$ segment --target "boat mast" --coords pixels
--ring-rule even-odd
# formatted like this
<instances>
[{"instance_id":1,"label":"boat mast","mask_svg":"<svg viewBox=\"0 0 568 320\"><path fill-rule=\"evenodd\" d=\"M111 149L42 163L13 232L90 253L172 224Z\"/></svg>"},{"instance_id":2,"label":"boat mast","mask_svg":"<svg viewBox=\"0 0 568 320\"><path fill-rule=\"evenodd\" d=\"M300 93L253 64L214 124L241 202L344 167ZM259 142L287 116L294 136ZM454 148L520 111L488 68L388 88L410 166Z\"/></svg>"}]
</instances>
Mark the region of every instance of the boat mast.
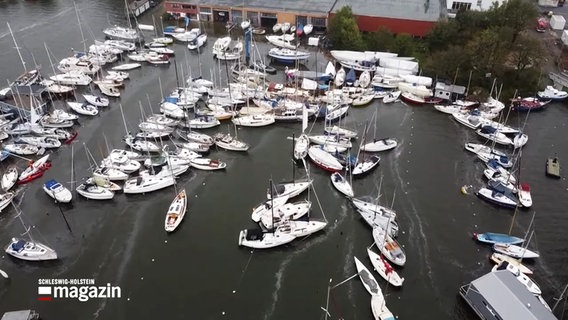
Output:
<instances>
[{"instance_id":1,"label":"boat mast","mask_svg":"<svg viewBox=\"0 0 568 320\"><path fill-rule=\"evenodd\" d=\"M18 46L15 38L9 23L7 21L7 25L8 27L16 49L18 53L18 55L21 61L22 65L24 69L24 72L27 72L26 64L21 54L20 49Z\"/></svg>"},{"instance_id":2,"label":"boat mast","mask_svg":"<svg viewBox=\"0 0 568 320\"><path fill-rule=\"evenodd\" d=\"M76 15L78 22L78 24L82 40L83 47L83 51L86 53L87 51L86 46L86 42L84 36L83 30L82 29L81 22L80 20L78 10L75 1L73 1L73 3Z\"/></svg>"},{"instance_id":3,"label":"boat mast","mask_svg":"<svg viewBox=\"0 0 568 320\"><path fill-rule=\"evenodd\" d=\"M272 179L271 181L270 179L269 184L270 191L271 197L271 223L272 229L271 227L271 231L273 234L275 230L274 225L274 212L273 198L274 200L273 192L273 188L274 188Z\"/></svg>"}]
</instances>

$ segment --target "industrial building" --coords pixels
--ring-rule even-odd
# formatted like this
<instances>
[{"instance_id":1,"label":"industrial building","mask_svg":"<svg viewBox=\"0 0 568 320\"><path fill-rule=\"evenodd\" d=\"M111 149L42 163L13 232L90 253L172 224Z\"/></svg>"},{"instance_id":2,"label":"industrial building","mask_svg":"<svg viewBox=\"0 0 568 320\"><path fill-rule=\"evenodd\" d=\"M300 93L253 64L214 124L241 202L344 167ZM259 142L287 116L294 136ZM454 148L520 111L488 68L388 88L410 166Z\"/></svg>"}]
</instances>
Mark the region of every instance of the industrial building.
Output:
<instances>
[{"instance_id":1,"label":"industrial building","mask_svg":"<svg viewBox=\"0 0 568 320\"><path fill-rule=\"evenodd\" d=\"M315 31L324 31L327 25L328 13L334 4L334 0L314 0L298 1L292 0L272 1L250 0L244 2L229 0L188 0L186 1L167 1L165 4L166 12L183 16L188 16L192 19L198 19L202 21L215 21L224 22L231 21L235 23L239 23L246 19L250 20L252 25L270 28L277 23L283 23L287 22L293 25L303 24L304 25L309 23L313 25Z\"/></svg>"},{"instance_id":2,"label":"industrial building","mask_svg":"<svg viewBox=\"0 0 568 320\"><path fill-rule=\"evenodd\" d=\"M216 21L225 22L230 21L238 23L245 19L249 19L253 26L259 26L271 28L274 24L288 22L294 25L311 23L316 31L325 31L329 19L344 6L350 6L357 20L360 31L372 32L384 27L395 33L404 33L421 37L428 33L439 19L445 15L446 9L436 0L311 0L298 1L294 0L268 1L254 0L243 1L227 0L178 0L165 2L166 12L180 16L188 16L192 19L198 19L204 21Z\"/></svg>"}]
</instances>

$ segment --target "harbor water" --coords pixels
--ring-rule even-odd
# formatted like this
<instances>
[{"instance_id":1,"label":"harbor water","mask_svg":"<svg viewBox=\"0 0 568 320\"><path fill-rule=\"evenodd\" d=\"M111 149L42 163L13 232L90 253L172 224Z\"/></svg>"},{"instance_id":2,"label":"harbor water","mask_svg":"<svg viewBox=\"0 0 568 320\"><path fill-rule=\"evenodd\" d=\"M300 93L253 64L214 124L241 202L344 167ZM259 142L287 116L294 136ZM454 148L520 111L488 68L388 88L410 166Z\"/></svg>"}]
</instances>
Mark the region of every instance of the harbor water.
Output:
<instances>
[{"instance_id":1,"label":"harbor water","mask_svg":"<svg viewBox=\"0 0 568 320\"><path fill-rule=\"evenodd\" d=\"M165 234L164 215L176 192L173 187L144 195L118 195L109 202L94 202L76 196L71 206L58 205L42 191L42 183L53 177L68 186L89 176L93 163L88 160L87 149L99 162L109 148L125 148L122 139L125 133L120 108L121 104L129 130L135 131L143 113L157 112L162 96L175 88L178 79L191 75L226 82L227 69L212 58L211 50L214 39L226 30L208 25L209 41L198 56L179 43L173 44L176 63L161 67L147 65L132 71L120 98L111 100L111 106L93 118L80 117L77 140L51 153L52 166L42 178L20 188L22 216L35 238L57 250L59 261L40 263L19 261L3 253L0 266L11 278L0 282L0 311L35 309L46 319L323 319L328 287L356 274L354 256L371 268L365 249L373 243L371 231L347 200L332 187L328 173L308 163L310 175L314 180L314 190L305 194L314 204L311 216L327 218L329 224L323 231L280 248L262 251L238 247L239 230L255 227L250 218L251 209L265 199L269 179L278 182L307 174L291 161L292 135L301 132L301 123L277 124L262 128L239 128L238 138L252 145L247 154L213 149L209 156L228 162L225 172L190 171L179 178L176 189L185 188L188 194L188 213L175 234ZM382 153L380 166L366 177L352 180L356 197L379 198L380 204L392 206L397 212L401 232L398 238L407 254L406 267L396 269L405 280L402 288L387 287L378 274L374 273L385 294L388 307L399 319L477 319L458 293L459 287L490 271L491 248L472 241L473 232L508 232L514 211L495 207L459 190L464 185L483 186L482 163L464 149L465 142L484 142L476 133L429 106L416 107L397 102L388 106L377 101L363 108L352 108L341 125L361 132L369 125L368 138L394 137L400 145L394 150ZM521 180L530 184L534 205L530 210L518 210L512 234L524 237L533 214L535 232L528 248L539 250L541 257L529 266L534 269L533 279L540 285L545 299L551 306L568 281L567 217L568 185L565 178L554 180L544 176L546 158L556 156L568 166L568 146L565 135L568 128L568 109L565 103L551 103L544 112L529 114L525 129L530 138L522 153ZM0 21L9 22L28 69L39 64L45 77L53 74L44 42L54 63L83 47L76 11L69 1L11 1L0 1ZM38 279L94 279L97 285L109 284L121 287L121 298L107 299L38 301ZM110 25L125 23L123 1L96 1L76 0L76 5L87 46L104 37L101 30ZM328 309L333 319L371 319L370 298L357 277L331 290ZM24 71L6 23L0 25L0 76L6 84ZM18 237L25 231L11 206L0 213L0 244L7 245L12 237ZM312 46L307 48L313 54L305 67L322 72L328 60ZM511 114L508 124L523 127L526 114ZM259 41L252 51L267 59L268 45ZM229 121L205 133L235 131ZM10 163L25 167L27 161L11 159L1 164L3 172ZM322 133L323 121L309 126L313 134ZM152 24L151 11L143 15L141 23ZM284 81L283 65L272 81ZM233 30L233 37L243 36L239 30Z\"/></svg>"}]
</instances>

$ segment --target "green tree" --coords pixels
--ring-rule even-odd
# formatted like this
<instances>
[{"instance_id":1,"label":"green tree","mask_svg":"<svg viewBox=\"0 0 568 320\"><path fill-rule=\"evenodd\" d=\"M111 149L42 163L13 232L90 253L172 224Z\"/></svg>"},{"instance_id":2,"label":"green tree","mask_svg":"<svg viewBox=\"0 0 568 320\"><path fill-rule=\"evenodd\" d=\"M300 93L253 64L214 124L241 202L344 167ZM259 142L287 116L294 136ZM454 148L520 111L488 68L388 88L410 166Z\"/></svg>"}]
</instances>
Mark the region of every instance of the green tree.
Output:
<instances>
[{"instance_id":1,"label":"green tree","mask_svg":"<svg viewBox=\"0 0 568 320\"><path fill-rule=\"evenodd\" d=\"M366 49L372 51L386 51L388 52L393 51L393 46L395 38L393 33L388 29L382 26L380 29L374 32L366 33L363 34L363 41L364 39Z\"/></svg>"},{"instance_id":2,"label":"green tree","mask_svg":"<svg viewBox=\"0 0 568 320\"><path fill-rule=\"evenodd\" d=\"M329 35L334 48L337 49L364 50L364 43L355 18L350 7L348 6L343 6L331 19L329 25Z\"/></svg>"},{"instance_id":3,"label":"green tree","mask_svg":"<svg viewBox=\"0 0 568 320\"><path fill-rule=\"evenodd\" d=\"M541 41L531 34L527 33L521 33L517 38L516 42L511 47L511 52L509 58L510 63L515 70L522 71L529 68L535 68L539 69L542 64L546 59L548 55L542 46Z\"/></svg>"},{"instance_id":4,"label":"green tree","mask_svg":"<svg viewBox=\"0 0 568 320\"><path fill-rule=\"evenodd\" d=\"M521 32L534 24L539 14L537 7L533 2L524 0L508 0L500 6L494 8L490 10L489 15L492 16L493 20L501 26L505 26L510 27L513 31L513 36L510 42L515 42Z\"/></svg>"},{"instance_id":5,"label":"green tree","mask_svg":"<svg viewBox=\"0 0 568 320\"><path fill-rule=\"evenodd\" d=\"M499 75L508 52L506 43L503 41L504 36L500 28L493 27L479 33L470 41L468 43L466 47L472 58L472 68L482 73L488 74Z\"/></svg>"},{"instance_id":6,"label":"green tree","mask_svg":"<svg viewBox=\"0 0 568 320\"><path fill-rule=\"evenodd\" d=\"M408 34L402 33L396 35L393 45L393 52L397 52L401 57L415 56L416 51L418 51L416 42L412 36Z\"/></svg>"}]
</instances>

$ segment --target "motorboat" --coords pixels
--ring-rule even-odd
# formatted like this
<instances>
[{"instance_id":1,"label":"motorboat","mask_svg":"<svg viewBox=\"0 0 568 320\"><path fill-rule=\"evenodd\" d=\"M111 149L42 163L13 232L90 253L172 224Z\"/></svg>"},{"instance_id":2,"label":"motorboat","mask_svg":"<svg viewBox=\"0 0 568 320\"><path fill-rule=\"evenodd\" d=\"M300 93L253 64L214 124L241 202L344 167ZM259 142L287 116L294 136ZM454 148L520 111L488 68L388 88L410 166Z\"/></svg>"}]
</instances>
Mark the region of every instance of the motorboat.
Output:
<instances>
[{"instance_id":1,"label":"motorboat","mask_svg":"<svg viewBox=\"0 0 568 320\"><path fill-rule=\"evenodd\" d=\"M154 175L140 175L136 177L131 178L126 181L123 188L123 192L126 194L135 194L146 193L155 191L171 186L175 183L175 178L173 173L168 174ZM163 169L165 171L169 170Z\"/></svg>"},{"instance_id":2,"label":"motorboat","mask_svg":"<svg viewBox=\"0 0 568 320\"><path fill-rule=\"evenodd\" d=\"M532 199L530 190L530 186L526 183L522 183L519 185L518 192L519 202L522 207L528 208L532 206Z\"/></svg>"},{"instance_id":3,"label":"motorboat","mask_svg":"<svg viewBox=\"0 0 568 320\"><path fill-rule=\"evenodd\" d=\"M6 253L12 256L23 260L30 261L40 261L55 260L57 259L57 255L56 251L49 247L41 243L30 240L30 241L17 238L12 238L5 250Z\"/></svg>"},{"instance_id":4,"label":"motorboat","mask_svg":"<svg viewBox=\"0 0 568 320\"><path fill-rule=\"evenodd\" d=\"M79 185L76 189L77 193L82 196L88 199L97 200L108 200L113 199L115 193L109 189L99 186L94 183L88 183L86 182Z\"/></svg>"},{"instance_id":5,"label":"motorboat","mask_svg":"<svg viewBox=\"0 0 568 320\"><path fill-rule=\"evenodd\" d=\"M233 118L232 121L235 125L251 127L257 127L266 126L274 123L275 119L274 115L270 114L251 114L249 115L242 115L238 117Z\"/></svg>"},{"instance_id":6,"label":"motorboat","mask_svg":"<svg viewBox=\"0 0 568 320\"><path fill-rule=\"evenodd\" d=\"M65 85L76 86L74 85L81 86L85 86L91 84L92 80L89 76L81 72L75 71L71 71L69 72L55 75L50 77L50 79L60 84Z\"/></svg>"},{"instance_id":7,"label":"motorboat","mask_svg":"<svg viewBox=\"0 0 568 320\"><path fill-rule=\"evenodd\" d=\"M472 143L467 143L463 146L466 150L476 154L482 153L498 155L499 156L504 156L508 155L506 153L484 144Z\"/></svg>"},{"instance_id":8,"label":"motorboat","mask_svg":"<svg viewBox=\"0 0 568 320\"><path fill-rule=\"evenodd\" d=\"M226 134L218 134L214 137L215 145L216 145L221 148L232 151L247 151L250 147L248 144L233 137L228 133Z\"/></svg>"},{"instance_id":9,"label":"motorboat","mask_svg":"<svg viewBox=\"0 0 568 320\"><path fill-rule=\"evenodd\" d=\"M242 42L238 41L234 41L229 37L223 37L216 40L213 46L212 52L213 54L213 58L221 60L236 60L240 58L242 54L243 50L243 46Z\"/></svg>"},{"instance_id":10,"label":"motorboat","mask_svg":"<svg viewBox=\"0 0 568 320\"><path fill-rule=\"evenodd\" d=\"M99 114L98 110L99 109L94 106L87 103L84 103L67 101L67 105L74 111L79 114L83 115L94 116Z\"/></svg>"},{"instance_id":11,"label":"motorboat","mask_svg":"<svg viewBox=\"0 0 568 320\"><path fill-rule=\"evenodd\" d=\"M198 157L200 158L195 158L191 160L190 161L190 166L200 170L209 170L207 171L216 170L221 170L226 168L227 164L224 162L218 159L214 159L204 158Z\"/></svg>"},{"instance_id":12,"label":"motorboat","mask_svg":"<svg viewBox=\"0 0 568 320\"><path fill-rule=\"evenodd\" d=\"M513 141L508 137L504 134L500 132L497 128L487 125L481 127L481 129L476 130L477 134L487 139L503 145L513 145Z\"/></svg>"},{"instance_id":13,"label":"motorboat","mask_svg":"<svg viewBox=\"0 0 568 320\"><path fill-rule=\"evenodd\" d=\"M477 196L491 203L507 208L511 208L513 209L518 206L518 202L514 196L510 194L501 192L484 187L479 189L476 193Z\"/></svg>"},{"instance_id":14,"label":"motorboat","mask_svg":"<svg viewBox=\"0 0 568 320\"><path fill-rule=\"evenodd\" d=\"M195 118L188 121L187 122L189 128L194 129L205 129L214 127L220 125L220 121L214 117L210 116L201 116Z\"/></svg>"},{"instance_id":15,"label":"motorboat","mask_svg":"<svg viewBox=\"0 0 568 320\"><path fill-rule=\"evenodd\" d=\"M72 198L72 194L70 190L55 180L51 179L43 184L43 190L51 197L57 202L63 203L67 203L71 202Z\"/></svg>"},{"instance_id":16,"label":"motorboat","mask_svg":"<svg viewBox=\"0 0 568 320\"><path fill-rule=\"evenodd\" d=\"M542 99L545 100L553 100L557 101L566 99L568 96L568 92L559 90L549 85L542 91L537 92L537 96Z\"/></svg>"},{"instance_id":17,"label":"motorboat","mask_svg":"<svg viewBox=\"0 0 568 320\"><path fill-rule=\"evenodd\" d=\"M203 33L199 35L194 39L189 41L188 42L187 48L190 50L196 50L203 46L207 41L208 37L207 34Z\"/></svg>"},{"instance_id":18,"label":"motorboat","mask_svg":"<svg viewBox=\"0 0 568 320\"><path fill-rule=\"evenodd\" d=\"M461 124L462 124L471 129L476 129L480 127L481 125L485 124L485 119L484 119L480 116L476 114L469 114L453 113L452 116L455 120Z\"/></svg>"},{"instance_id":19,"label":"motorboat","mask_svg":"<svg viewBox=\"0 0 568 320\"><path fill-rule=\"evenodd\" d=\"M382 139L374 140L374 141L366 144L361 147L361 150L365 152L377 152L386 151L395 148L398 144L396 140L389 138L384 138Z\"/></svg>"}]
</instances>

